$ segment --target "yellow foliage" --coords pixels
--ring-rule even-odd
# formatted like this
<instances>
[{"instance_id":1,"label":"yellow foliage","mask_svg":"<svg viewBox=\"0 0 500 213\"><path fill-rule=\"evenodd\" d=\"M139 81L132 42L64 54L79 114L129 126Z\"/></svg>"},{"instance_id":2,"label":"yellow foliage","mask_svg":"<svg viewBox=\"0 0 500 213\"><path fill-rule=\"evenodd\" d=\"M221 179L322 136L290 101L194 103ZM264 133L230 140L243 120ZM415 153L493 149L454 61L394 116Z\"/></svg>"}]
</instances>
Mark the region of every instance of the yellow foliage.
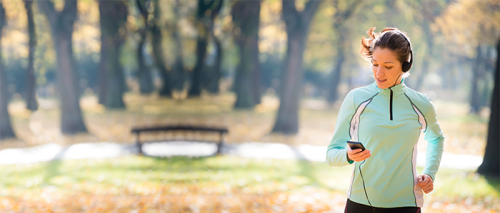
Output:
<instances>
[{"instance_id":1,"label":"yellow foliage","mask_svg":"<svg viewBox=\"0 0 500 213\"><path fill-rule=\"evenodd\" d=\"M261 2L260 22L259 37L259 52L277 53L275 52L281 53L286 50L286 44L287 36L285 30L285 26L281 18L281 1L268 1L270 0Z\"/></svg>"},{"instance_id":2,"label":"yellow foliage","mask_svg":"<svg viewBox=\"0 0 500 213\"><path fill-rule=\"evenodd\" d=\"M449 46L457 46L459 50L465 50L469 56L471 56L476 46L483 43L494 44L500 39L500 2L496 0L460 0L460 1L450 4L442 16L438 17L432 27L442 32L446 38L445 43Z\"/></svg>"}]
</instances>

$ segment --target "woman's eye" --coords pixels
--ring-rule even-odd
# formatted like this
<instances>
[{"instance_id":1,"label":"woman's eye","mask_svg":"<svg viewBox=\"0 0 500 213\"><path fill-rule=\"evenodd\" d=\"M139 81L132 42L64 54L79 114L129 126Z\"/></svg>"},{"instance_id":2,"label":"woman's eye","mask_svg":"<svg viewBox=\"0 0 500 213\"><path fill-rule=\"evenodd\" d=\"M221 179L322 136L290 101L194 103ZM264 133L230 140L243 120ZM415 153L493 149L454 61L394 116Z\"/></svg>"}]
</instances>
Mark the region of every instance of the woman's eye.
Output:
<instances>
[{"instance_id":1,"label":"woman's eye","mask_svg":"<svg viewBox=\"0 0 500 213\"><path fill-rule=\"evenodd\" d=\"M391 69L393 67L386 67L387 69Z\"/></svg>"},{"instance_id":2,"label":"woman's eye","mask_svg":"<svg viewBox=\"0 0 500 213\"><path fill-rule=\"evenodd\" d=\"M377 64L373 64L373 66L377 67L379 65Z\"/></svg>"}]
</instances>

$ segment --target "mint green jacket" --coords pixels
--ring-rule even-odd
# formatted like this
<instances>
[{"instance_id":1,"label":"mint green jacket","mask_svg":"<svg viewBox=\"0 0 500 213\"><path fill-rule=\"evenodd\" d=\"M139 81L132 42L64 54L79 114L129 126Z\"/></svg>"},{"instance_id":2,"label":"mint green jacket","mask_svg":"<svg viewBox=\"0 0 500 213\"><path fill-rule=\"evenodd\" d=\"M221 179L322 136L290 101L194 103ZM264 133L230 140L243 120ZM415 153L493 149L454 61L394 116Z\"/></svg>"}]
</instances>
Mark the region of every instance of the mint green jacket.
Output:
<instances>
[{"instance_id":1,"label":"mint green jacket","mask_svg":"<svg viewBox=\"0 0 500 213\"><path fill-rule=\"evenodd\" d=\"M427 96L408 88L403 82L395 86L387 89L380 89L375 83L350 91L343 102L338 115L333 137L327 149L327 161L330 166L342 166L355 164L347 197L352 201L363 204L369 205L368 198L372 206L385 208L396 207L423 207L423 190L416 185L418 175L416 171L417 143L420 135L423 130L428 146L423 174L427 174L434 180L441 160L444 137L436 118L435 110L432 103ZM348 140L362 142L366 149L371 150L371 157L361 162L347 161L347 144ZM364 179L364 188L361 174Z\"/></svg>"}]
</instances>

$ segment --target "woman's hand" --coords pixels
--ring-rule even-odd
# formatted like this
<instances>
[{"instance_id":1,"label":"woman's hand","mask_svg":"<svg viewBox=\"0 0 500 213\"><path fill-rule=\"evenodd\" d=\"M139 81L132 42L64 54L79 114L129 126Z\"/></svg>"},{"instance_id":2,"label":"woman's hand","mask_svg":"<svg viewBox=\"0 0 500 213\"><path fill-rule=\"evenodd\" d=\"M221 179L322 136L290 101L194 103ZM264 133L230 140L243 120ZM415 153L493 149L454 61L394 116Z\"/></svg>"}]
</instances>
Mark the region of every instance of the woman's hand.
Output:
<instances>
[{"instance_id":1,"label":"woman's hand","mask_svg":"<svg viewBox=\"0 0 500 213\"><path fill-rule=\"evenodd\" d=\"M370 157L371 155L371 151L366 149L363 151L360 149L351 150L349 146L347 149L347 153L348 159L352 160L357 162L362 161Z\"/></svg>"},{"instance_id":2,"label":"woman's hand","mask_svg":"<svg viewBox=\"0 0 500 213\"><path fill-rule=\"evenodd\" d=\"M422 174L417 177L417 186L421 187L426 194L427 194L433 191L433 182L432 178L428 175L426 174Z\"/></svg>"}]
</instances>

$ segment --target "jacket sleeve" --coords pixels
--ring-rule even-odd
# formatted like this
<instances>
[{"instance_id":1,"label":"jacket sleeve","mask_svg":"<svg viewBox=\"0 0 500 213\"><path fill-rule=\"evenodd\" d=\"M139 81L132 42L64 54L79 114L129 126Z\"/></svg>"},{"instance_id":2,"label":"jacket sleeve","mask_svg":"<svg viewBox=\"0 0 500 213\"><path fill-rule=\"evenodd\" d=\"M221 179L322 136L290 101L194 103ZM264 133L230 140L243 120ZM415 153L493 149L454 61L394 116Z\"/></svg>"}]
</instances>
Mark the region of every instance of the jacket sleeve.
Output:
<instances>
[{"instance_id":1,"label":"jacket sleeve","mask_svg":"<svg viewBox=\"0 0 500 213\"><path fill-rule=\"evenodd\" d=\"M353 163L353 161L347 161L347 145L346 141L350 140L351 138L349 131L350 131L350 123L355 111L353 92L354 91L350 91L347 95L342 104L336 120L335 128L332 140L327 148L326 159L327 163L331 166L343 166L348 165Z\"/></svg>"},{"instance_id":2,"label":"jacket sleeve","mask_svg":"<svg viewBox=\"0 0 500 213\"><path fill-rule=\"evenodd\" d=\"M427 174L431 177L434 182L435 180L435 176L438 170L440 163L443 151L444 139L443 133L441 130L437 120L436 115L435 109L431 101L429 99L429 106L427 111L424 116L426 120L427 125L424 131L425 135L425 139L428 143L426 154L425 168L424 169L423 174Z\"/></svg>"}]
</instances>

